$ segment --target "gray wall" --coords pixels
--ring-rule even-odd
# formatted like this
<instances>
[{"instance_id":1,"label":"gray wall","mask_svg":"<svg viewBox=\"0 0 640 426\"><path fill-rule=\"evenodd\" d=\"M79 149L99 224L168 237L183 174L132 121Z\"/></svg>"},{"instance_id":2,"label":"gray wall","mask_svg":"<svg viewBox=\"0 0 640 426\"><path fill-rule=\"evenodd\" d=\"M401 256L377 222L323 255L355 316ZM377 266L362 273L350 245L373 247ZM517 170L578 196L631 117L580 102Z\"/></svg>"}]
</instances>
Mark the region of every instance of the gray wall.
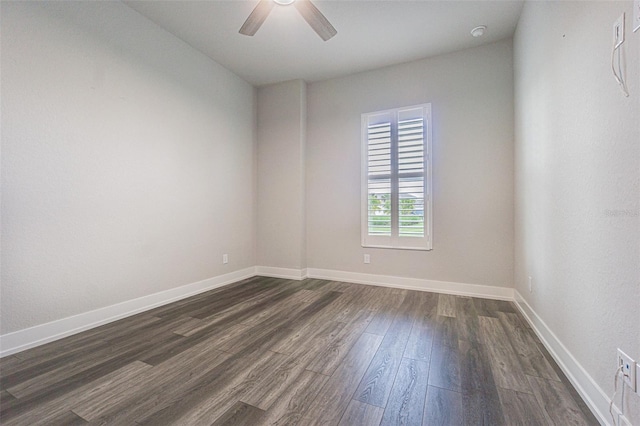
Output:
<instances>
[{"instance_id":1,"label":"gray wall","mask_svg":"<svg viewBox=\"0 0 640 426\"><path fill-rule=\"evenodd\" d=\"M308 90L307 187L307 235L308 267L334 270L506 287L511 287L513 280L513 77L511 40L505 40L490 45L341 78L310 84ZM360 182L361 164L360 117L363 113L428 102L433 104L433 251L418 251L362 248L360 234ZM363 253L371 253L371 265L363 264Z\"/></svg>"},{"instance_id":2,"label":"gray wall","mask_svg":"<svg viewBox=\"0 0 640 426\"><path fill-rule=\"evenodd\" d=\"M119 2L2 2L2 258L2 334L162 291L254 265L254 88ZM222 266L221 254L229 253L230 263Z\"/></svg>"},{"instance_id":3,"label":"gray wall","mask_svg":"<svg viewBox=\"0 0 640 426\"><path fill-rule=\"evenodd\" d=\"M304 81L297 80L268 86L259 89L257 97L258 136L257 143L258 163L257 167L258 185L258 204L257 261L259 266L296 269L304 269L306 265L305 198L305 182L306 98L306 85Z\"/></svg>"},{"instance_id":4,"label":"gray wall","mask_svg":"<svg viewBox=\"0 0 640 426\"><path fill-rule=\"evenodd\" d=\"M640 34L632 33L629 25L632 9L632 2L527 2L515 36L515 104L516 108L515 185L516 201L515 224L515 287L577 361L606 393L612 394L617 346L636 359L640 354ZM623 46L630 97L625 98L611 72L612 24L623 11L627 14L626 42ZM640 424L640 397L627 392L626 409L632 424ZM529 275L534 279L531 294L527 283ZM607 416L608 407L600 407Z\"/></svg>"}]
</instances>

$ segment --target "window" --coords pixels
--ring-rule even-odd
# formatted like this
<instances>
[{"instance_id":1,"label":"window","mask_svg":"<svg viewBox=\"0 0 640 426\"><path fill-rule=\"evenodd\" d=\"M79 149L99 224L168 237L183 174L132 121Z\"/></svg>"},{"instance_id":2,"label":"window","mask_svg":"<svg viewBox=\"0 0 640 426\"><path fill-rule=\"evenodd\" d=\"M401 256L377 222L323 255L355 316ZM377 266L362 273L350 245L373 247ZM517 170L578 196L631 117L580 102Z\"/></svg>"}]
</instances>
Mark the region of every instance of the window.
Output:
<instances>
[{"instance_id":1,"label":"window","mask_svg":"<svg viewBox=\"0 0 640 426\"><path fill-rule=\"evenodd\" d=\"M431 188L431 104L424 104L416 106L363 114L362 119L362 245L366 247L380 247L404 249L429 250L432 248L431 209L432 205Z\"/></svg>"}]
</instances>

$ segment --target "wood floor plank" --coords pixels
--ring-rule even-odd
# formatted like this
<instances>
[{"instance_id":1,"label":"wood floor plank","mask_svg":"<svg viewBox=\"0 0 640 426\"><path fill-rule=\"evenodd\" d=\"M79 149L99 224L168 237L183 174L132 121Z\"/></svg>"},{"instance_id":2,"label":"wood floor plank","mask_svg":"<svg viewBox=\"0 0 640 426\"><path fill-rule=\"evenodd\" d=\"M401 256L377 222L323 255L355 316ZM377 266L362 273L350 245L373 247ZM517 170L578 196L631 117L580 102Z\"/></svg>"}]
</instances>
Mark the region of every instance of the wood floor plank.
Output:
<instances>
[{"instance_id":1,"label":"wood floor plank","mask_svg":"<svg viewBox=\"0 0 640 426\"><path fill-rule=\"evenodd\" d=\"M307 370L303 370L297 378L276 400L271 406L262 419L260 423L264 425L283 426L290 426L301 425L306 426L302 421L303 415L309 408L315 398L328 379L327 376Z\"/></svg>"},{"instance_id":2,"label":"wood floor plank","mask_svg":"<svg viewBox=\"0 0 640 426\"><path fill-rule=\"evenodd\" d=\"M339 426L366 426L379 425L383 415L383 409L379 407L371 405L355 400L351 400L347 408L340 421Z\"/></svg>"},{"instance_id":3,"label":"wood floor plank","mask_svg":"<svg viewBox=\"0 0 640 426\"><path fill-rule=\"evenodd\" d=\"M455 317L437 316L436 320L434 341L433 344L438 345L454 347L458 347L458 322Z\"/></svg>"},{"instance_id":4,"label":"wood floor plank","mask_svg":"<svg viewBox=\"0 0 640 426\"><path fill-rule=\"evenodd\" d=\"M245 311L250 308L262 303L266 300L279 300L297 292L300 289L290 284L290 281L284 282L275 279L265 279L262 284L261 291L253 293L249 296L242 298L238 298L236 302L225 307L213 310L209 306L205 306L199 309L189 311L189 315L202 320L207 320L213 317L234 315L240 311Z\"/></svg>"},{"instance_id":5,"label":"wood floor plank","mask_svg":"<svg viewBox=\"0 0 640 426\"><path fill-rule=\"evenodd\" d=\"M313 291L323 289L330 281L326 280L316 279L306 279L301 282L301 286L305 289Z\"/></svg>"},{"instance_id":6,"label":"wood floor plank","mask_svg":"<svg viewBox=\"0 0 640 426\"><path fill-rule=\"evenodd\" d=\"M231 407L219 418L211 426L253 426L258 423L265 413L264 411L242 402L238 401Z\"/></svg>"},{"instance_id":7,"label":"wood floor plank","mask_svg":"<svg viewBox=\"0 0 640 426\"><path fill-rule=\"evenodd\" d=\"M491 304L491 300L487 299L473 298L473 304L475 309L478 316L489 317L497 317L496 305Z\"/></svg>"},{"instance_id":8,"label":"wood floor plank","mask_svg":"<svg viewBox=\"0 0 640 426\"><path fill-rule=\"evenodd\" d=\"M252 326L260 325L265 319L274 316L279 315L282 309L280 303L285 303L288 305L297 305L299 304L305 306L321 298L323 294L307 290L299 290L278 301L279 303L274 303L272 299L265 300L252 307L256 310L256 313L247 318L242 320L241 323L245 325Z\"/></svg>"},{"instance_id":9,"label":"wood floor plank","mask_svg":"<svg viewBox=\"0 0 640 426\"><path fill-rule=\"evenodd\" d=\"M8 391L3 389L3 390L0 391L0 406L3 402L3 400L6 404L6 402L17 399L14 397L16 396L11 395Z\"/></svg>"},{"instance_id":10,"label":"wood floor plank","mask_svg":"<svg viewBox=\"0 0 640 426\"><path fill-rule=\"evenodd\" d=\"M256 358L253 358L252 366L247 369L245 365L239 364L233 370L233 375L226 376L221 380L210 381L205 379L204 386L197 386L191 389L184 398L178 399L158 410L136 419L139 424L153 425L194 424L192 425L211 424L219 418L240 399L244 391L254 385L265 372L277 367L287 356L269 351Z\"/></svg>"},{"instance_id":11,"label":"wood floor plank","mask_svg":"<svg viewBox=\"0 0 640 426\"><path fill-rule=\"evenodd\" d=\"M254 386L245 390L240 398L240 400L263 410L268 410L275 401L277 401L290 385L298 380L305 370L304 368L305 364L300 358L283 355L287 359L276 367L259 378Z\"/></svg>"},{"instance_id":12,"label":"wood floor plank","mask_svg":"<svg viewBox=\"0 0 640 426\"><path fill-rule=\"evenodd\" d=\"M522 370L518 357L513 348L505 346L495 345L486 345L487 350L491 364L494 380L497 386L503 388L526 393L531 393L532 391Z\"/></svg>"},{"instance_id":13,"label":"wood floor plank","mask_svg":"<svg viewBox=\"0 0 640 426\"><path fill-rule=\"evenodd\" d=\"M285 354L292 354L301 350L301 348L307 348L308 343L321 336L325 336L325 345L329 345L347 324L336 322L324 317L319 317L318 319L294 331L286 338L271 348L273 351Z\"/></svg>"},{"instance_id":14,"label":"wood floor plank","mask_svg":"<svg viewBox=\"0 0 640 426\"><path fill-rule=\"evenodd\" d=\"M490 301L494 306L496 311L499 312L511 313L515 313L518 311L515 307L513 302L504 300L490 300Z\"/></svg>"},{"instance_id":15,"label":"wood floor plank","mask_svg":"<svg viewBox=\"0 0 640 426\"><path fill-rule=\"evenodd\" d=\"M556 425L582 425L597 424L585 416L573 399L563 384L554 380L549 380L536 377L527 376L539 405L544 408L544 413L549 423Z\"/></svg>"},{"instance_id":16,"label":"wood floor plank","mask_svg":"<svg viewBox=\"0 0 640 426\"><path fill-rule=\"evenodd\" d=\"M102 424L116 425L149 424L252 424L261 425L360 424L473 424L502 425L518 424L530 417L535 425L542 419L548 424L598 424L594 417L513 303L313 279L301 281L254 277L0 359L0 414L3 425ZM534 413L536 405L544 408Z\"/></svg>"},{"instance_id":17,"label":"wood floor plank","mask_svg":"<svg viewBox=\"0 0 640 426\"><path fill-rule=\"evenodd\" d=\"M520 360L511 343L510 338L499 319L495 317L484 317L482 316L478 318L479 322L481 338L488 353L491 363L493 375L497 386L503 388L526 393L532 392L529 384L522 370L522 366Z\"/></svg>"},{"instance_id":18,"label":"wood floor plank","mask_svg":"<svg viewBox=\"0 0 640 426\"><path fill-rule=\"evenodd\" d=\"M77 375L96 368L110 361L119 357L122 353L123 348L109 345L99 350L95 350L91 353L87 354L83 357L77 357L61 365L54 370L39 375L27 380L22 379L21 382L6 388L16 397L21 398L29 395L36 394L44 389L52 389L58 383L64 382L70 376ZM162 331L168 338L170 335L169 331ZM158 339L157 335L152 338Z\"/></svg>"},{"instance_id":19,"label":"wood floor plank","mask_svg":"<svg viewBox=\"0 0 640 426\"><path fill-rule=\"evenodd\" d=\"M188 389L188 385L216 366L228 359L230 355L221 352L208 342L203 342L164 363L149 369L135 376L123 379L122 381L99 387L89 392L79 401L72 405L74 411L82 417L91 421L107 416L111 413L116 412L123 418L132 405L142 406L141 400L151 395L156 405L166 393L165 387L171 387L175 391L181 389Z\"/></svg>"},{"instance_id":20,"label":"wood floor plank","mask_svg":"<svg viewBox=\"0 0 640 426\"><path fill-rule=\"evenodd\" d=\"M545 357L551 366L565 388L582 412L585 417L591 420L595 420L595 419L590 409L584 401L583 401L578 393L564 373L555 362L552 356L538 339L536 339L538 349Z\"/></svg>"},{"instance_id":21,"label":"wood floor plank","mask_svg":"<svg viewBox=\"0 0 640 426\"><path fill-rule=\"evenodd\" d=\"M461 340L468 340L474 342L480 342L478 316L477 312L473 303L473 298L459 297L456 300L456 312L457 322L458 338Z\"/></svg>"},{"instance_id":22,"label":"wood floor plank","mask_svg":"<svg viewBox=\"0 0 640 426\"><path fill-rule=\"evenodd\" d=\"M271 311L264 312L268 309L273 309L281 303L290 304L290 297L299 297L298 293L301 289L286 285L281 288L274 288L268 289L255 296L250 298L245 301L238 301L220 310L212 310L207 307L205 312L195 311L191 315L201 320L210 325L216 325L245 323L248 325L253 325L257 322L251 319L258 316L261 318L267 316Z\"/></svg>"},{"instance_id":23,"label":"wood floor plank","mask_svg":"<svg viewBox=\"0 0 640 426\"><path fill-rule=\"evenodd\" d=\"M511 425L516 425L523 424L534 426L544 426L548 424L543 414L543 410L538 403L534 395L499 389L499 395L502 403L506 424Z\"/></svg>"},{"instance_id":24,"label":"wood floor plank","mask_svg":"<svg viewBox=\"0 0 640 426\"><path fill-rule=\"evenodd\" d=\"M80 344L80 347L76 347L75 343L69 344L67 340L61 343L59 350L55 350L54 342L46 345L45 349L38 347L33 349L45 355L37 356L25 355L26 358L3 370L0 382L3 388L9 388L53 371L63 368L70 363L84 360L88 356L95 355L95 352L105 350L110 351L114 349L103 340L93 338L86 345Z\"/></svg>"},{"instance_id":25,"label":"wood floor plank","mask_svg":"<svg viewBox=\"0 0 640 426\"><path fill-rule=\"evenodd\" d=\"M408 358L425 361L430 361L431 349L436 334L437 324L437 308L438 298L436 294L432 293L420 292L417 296L419 300L416 318L412 327L403 356Z\"/></svg>"},{"instance_id":26,"label":"wood floor plank","mask_svg":"<svg viewBox=\"0 0 640 426\"><path fill-rule=\"evenodd\" d=\"M438 297L437 315L441 316L452 317L456 317L456 300L457 296L450 295L446 294L439 294Z\"/></svg>"},{"instance_id":27,"label":"wood floor plank","mask_svg":"<svg viewBox=\"0 0 640 426\"><path fill-rule=\"evenodd\" d=\"M502 325L501 321L497 317L497 312L495 317L478 316L478 320L480 339L481 343L487 346L494 345L505 347L511 347L510 337L509 336Z\"/></svg>"},{"instance_id":28,"label":"wood floor plank","mask_svg":"<svg viewBox=\"0 0 640 426\"><path fill-rule=\"evenodd\" d=\"M220 342L219 349L228 352L235 353L242 352L245 348L252 347L256 345L268 347L277 343L275 330L278 329L277 335L278 339L287 334L282 328L286 325L291 327L309 320L333 302L341 293L330 292L321 295L319 299L307 306L288 303L282 303L280 315L270 317L261 324L250 328L244 333L238 335L234 334ZM228 334L229 330L226 322L212 325L199 331L179 342L173 342L160 347L156 347L152 352L147 354L143 361L154 365L160 363L205 340L218 336Z\"/></svg>"},{"instance_id":29,"label":"wood floor plank","mask_svg":"<svg viewBox=\"0 0 640 426\"><path fill-rule=\"evenodd\" d=\"M342 298L348 299L348 302L344 304L339 308L336 306L332 313L334 321L349 323L353 321L362 310L372 311L372 320L379 307L380 300L377 296L378 293L371 287L360 286L359 290L345 294L344 292Z\"/></svg>"},{"instance_id":30,"label":"wood floor plank","mask_svg":"<svg viewBox=\"0 0 640 426\"><path fill-rule=\"evenodd\" d=\"M143 313L100 326L47 344L42 345L14 355L22 361L13 369L0 368L0 374L3 378L10 374L18 373L26 379L53 369L76 357L81 357L88 353L105 346L105 341L118 335L129 334L148 329L151 324L158 323L162 319L147 313Z\"/></svg>"},{"instance_id":31,"label":"wood floor plank","mask_svg":"<svg viewBox=\"0 0 640 426\"><path fill-rule=\"evenodd\" d=\"M85 425L89 423L87 421L71 411L67 411L56 417L51 419L49 424L54 425L63 425L68 426L81 425Z\"/></svg>"},{"instance_id":32,"label":"wood floor plank","mask_svg":"<svg viewBox=\"0 0 640 426\"><path fill-rule=\"evenodd\" d=\"M311 405L303 415L302 425L338 424L341 418L366 370L382 341L382 336L363 333L337 369L327 381L322 388Z\"/></svg>"},{"instance_id":33,"label":"wood floor plank","mask_svg":"<svg viewBox=\"0 0 640 426\"><path fill-rule=\"evenodd\" d=\"M56 393L43 401L37 400L20 401L16 399L13 404L3 407L2 421L3 425L46 425L55 424L55 419L64 418L74 405L79 403L92 394L95 389L105 389L110 388L110 383L120 383L135 379L149 366L140 362L134 362L83 386L72 389L67 392Z\"/></svg>"},{"instance_id":34,"label":"wood floor plank","mask_svg":"<svg viewBox=\"0 0 640 426\"><path fill-rule=\"evenodd\" d=\"M446 425L450 426L457 425L463 425L462 395L457 392L433 386L428 387L422 426L439 426Z\"/></svg>"},{"instance_id":35,"label":"wood floor plank","mask_svg":"<svg viewBox=\"0 0 640 426\"><path fill-rule=\"evenodd\" d=\"M363 287L363 285L349 283L337 281L328 281L325 285L321 287L321 291L336 291L346 293L350 293L358 291L360 287Z\"/></svg>"},{"instance_id":36,"label":"wood floor plank","mask_svg":"<svg viewBox=\"0 0 640 426\"><path fill-rule=\"evenodd\" d=\"M499 425L505 424L501 402L499 398L498 389L494 380L490 361L485 347L474 341L459 340L459 357L461 384L463 398L464 416L465 424L476 424Z\"/></svg>"},{"instance_id":37,"label":"wood floor plank","mask_svg":"<svg viewBox=\"0 0 640 426\"><path fill-rule=\"evenodd\" d=\"M148 373L153 367L138 360L131 364L132 369L131 373L115 375L111 380L102 380L100 384L95 386L78 397L76 401L68 403L74 412L84 419L90 421L97 417L100 412L113 406L126 399L131 390L132 384L144 381L144 377L148 377ZM145 388L141 386L140 389Z\"/></svg>"},{"instance_id":38,"label":"wood floor plank","mask_svg":"<svg viewBox=\"0 0 640 426\"><path fill-rule=\"evenodd\" d=\"M473 301L474 305L479 316L493 317L497 317L497 312L510 312L512 313L516 311L512 303L511 302L496 300L488 299L484 299L474 298Z\"/></svg>"},{"instance_id":39,"label":"wood floor plank","mask_svg":"<svg viewBox=\"0 0 640 426\"><path fill-rule=\"evenodd\" d=\"M385 289L384 291L380 291L377 297L382 298L379 303L379 307L371 322L365 331L368 333L384 336L394 319L398 309L406 296L407 292L390 291L393 289Z\"/></svg>"},{"instance_id":40,"label":"wood floor plank","mask_svg":"<svg viewBox=\"0 0 640 426\"><path fill-rule=\"evenodd\" d=\"M265 308L269 308L286 300L297 293L299 289L285 282L283 286L278 286L270 285L258 293L222 307L218 309L211 309L211 306L206 306L197 310L190 312L189 315L201 320L205 323L211 325L227 325L240 323L246 321L253 316L261 313Z\"/></svg>"},{"instance_id":41,"label":"wood floor plank","mask_svg":"<svg viewBox=\"0 0 640 426\"><path fill-rule=\"evenodd\" d=\"M328 322L325 326L311 335L311 339L299 345L285 361L276 368L266 373L256 384L253 388L247 390L243 395L241 399L242 401L267 411L271 406L301 375L314 357L324 350L328 343L335 339L345 325L344 323L332 322Z\"/></svg>"},{"instance_id":42,"label":"wood floor plank","mask_svg":"<svg viewBox=\"0 0 640 426\"><path fill-rule=\"evenodd\" d=\"M81 387L110 374L135 361L139 355L148 350L151 344L149 341L139 347L134 347L114 357L107 359L103 362L85 370L77 373L73 372L62 380L42 388L35 392L31 393L27 396L11 401L3 407L0 415L4 418L19 414L26 410L31 410L33 406L44 404L66 393L70 392L79 387ZM162 345L162 340L155 343ZM175 338L180 336L173 335Z\"/></svg>"},{"instance_id":43,"label":"wood floor plank","mask_svg":"<svg viewBox=\"0 0 640 426\"><path fill-rule=\"evenodd\" d=\"M316 356L310 363L306 369L327 375L331 375L338 368L353 346L359 340L362 333L367 327L373 316L372 311L361 311L353 321L344 327L326 349Z\"/></svg>"},{"instance_id":44,"label":"wood floor plank","mask_svg":"<svg viewBox=\"0 0 640 426\"><path fill-rule=\"evenodd\" d=\"M396 319L385 335L380 346L356 391L354 399L371 405L375 405L383 408L385 407L395 379L402 360L402 356L408 339L412 324L405 322L406 318L396 318Z\"/></svg>"},{"instance_id":45,"label":"wood floor plank","mask_svg":"<svg viewBox=\"0 0 640 426\"><path fill-rule=\"evenodd\" d=\"M24 361L16 356L12 355L10 356L6 356L0 359L0 380L7 375L15 371Z\"/></svg>"},{"instance_id":46,"label":"wood floor plank","mask_svg":"<svg viewBox=\"0 0 640 426\"><path fill-rule=\"evenodd\" d=\"M161 308L154 312L154 315L164 318L169 317L177 317L187 315L195 316L194 312L199 312L198 316L206 317L208 312L214 313L219 312L239 302L251 297L255 297L259 294L268 291L272 285L265 283L266 279L258 279L239 286L235 286L224 291L203 294L193 298L186 299L183 303L179 303L174 306L171 305ZM207 312L202 312L203 308Z\"/></svg>"},{"instance_id":47,"label":"wood floor plank","mask_svg":"<svg viewBox=\"0 0 640 426\"><path fill-rule=\"evenodd\" d=\"M416 425L421 424L423 415L424 407L428 384L429 364L423 361L404 358L401 363L387 404L384 409L383 420L383 425Z\"/></svg>"},{"instance_id":48,"label":"wood floor plank","mask_svg":"<svg viewBox=\"0 0 640 426\"><path fill-rule=\"evenodd\" d=\"M519 356L522 367L525 374L553 380L560 381L560 379L542 353L537 348L531 329L522 326L516 314L512 313L498 312L498 317L508 335L510 342Z\"/></svg>"},{"instance_id":49,"label":"wood floor plank","mask_svg":"<svg viewBox=\"0 0 640 426\"><path fill-rule=\"evenodd\" d=\"M462 394L462 412L463 424L468 425L480 425L503 426L512 426L505 423L503 414L502 413L502 406L498 402L499 411L495 412L495 407L488 407L485 405L486 399L484 395L480 392L467 392ZM489 418L498 418L490 423Z\"/></svg>"},{"instance_id":50,"label":"wood floor plank","mask_svg":"<svg viewBox=\"0 0 640 426\"><path fill-rule=\"evenodd\" d=\"M146 392L136 392L135 388L125 403L113 407L107 412L101 414L99 421L106 424L127 424L152 415L156 412L166 410L174 415L180 412L180 408L173 408L182 404L187 405L184 398L187 394L192 405L199 404L198 397L205 398L208 391L214 393L226 389L237 380L245 378L248 371L257 366L261 356L265 356L266 348L270 340L275 336L286 331L282 329L277 329L255 341L240 354L221 353L214 358L209 359L209 364L198 366L191 365L194 370L182 368L182 358L194 358L193 352L197 347L189 348L181 354L162 363L158 367L176 366L178 376L174 378L164 370L154 370L158 373L162 373L160 379L151 381L151 385ZM217 352L217 347L212 342L205 340L199 344ZM163 381L168 379L172 382L172 387Z\"/></svg>"},{"instance_id":51,"label":"wood floor plank","mask_svg":"<svg viewBox=\"0 0 640 426\"><path fill-rule=\"evenodd\" d=\"M238 353L266 334L270 333L274 327L294 327L299 326L319 312L336 298L340 296L340 293L319 293L315 295L315 300L308 303L302 303L298 300L290 300L279 305L279 312L274 312L260 323L254 325L246 332L220 345L220 349L232 353ZM277 345L281 342L274 342L273 345Z\"/></svg>"},{"instance_id":52,"label":"wood floor plank","mask_svg":"<svg viewBox=\"0 0 640 426\"><path fill-rule=\"evenodd\" d=\"M199 329L204 327L206 325L203 325L204 321L202 320L190 317L185 317L187 318L185 322L176 326L172 331L174 333L182 336L187 337L192 334Z\"/></svg>"},{"instance_id":53,"label":"wood floor plank","mask_svg":"<svg viewBox=\"0 0 640 426\"><path fill-rule=\"evenodd\" d=\"M385 335L380 346L355 393L354 399L374 406L385 407L403 356L411 330L416 319L416 312L419 307L418 299L409 294L400 306L392 324Z\"/></svg>"},{"instance_id":54,"label":"wood floor plank","mask_svg":"<svg viewBox=\"0 0 640 426\"><path fill-rule=\"evenodd\" d=\"M459 348L450 346L438 345L433 344L431 356L428 381L429 386L433 386L444 389L447 389L458 393L461 392L461 381L459 355Z\"/></svg>"}]
</instances>

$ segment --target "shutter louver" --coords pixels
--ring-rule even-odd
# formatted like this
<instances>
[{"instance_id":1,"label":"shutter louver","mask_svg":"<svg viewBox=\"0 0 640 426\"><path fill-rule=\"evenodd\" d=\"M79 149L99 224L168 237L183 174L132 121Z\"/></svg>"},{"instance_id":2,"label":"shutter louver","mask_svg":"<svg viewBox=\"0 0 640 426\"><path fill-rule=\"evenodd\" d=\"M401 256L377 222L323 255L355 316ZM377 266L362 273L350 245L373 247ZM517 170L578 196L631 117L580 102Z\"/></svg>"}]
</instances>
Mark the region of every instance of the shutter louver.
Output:
<instances>
[{"instance_id":1,"label":"shutter louver","mask_svg":"<svg viewBox=\"0 0 640 426\"><path fill-rule=\"evenodd\" d=\"M368 125L367 149L368 167L368 185L367 189L368 197L368 231L369 235L382 235L387 236L391 235L391 123L385 123Z\"/></svg>"},{"instance_id":2,"label":"shutter louver","mask_svg":"<svg viewBox=\"0 0 640 426\"><path fill-rule=\"evenodd\" d=\"M424 125L422 117L413 119L409 119L398 122L398 173L399 213L399 222L398 226L399 236L416 237L424 237Z\"/></svg>"}]
</instances>

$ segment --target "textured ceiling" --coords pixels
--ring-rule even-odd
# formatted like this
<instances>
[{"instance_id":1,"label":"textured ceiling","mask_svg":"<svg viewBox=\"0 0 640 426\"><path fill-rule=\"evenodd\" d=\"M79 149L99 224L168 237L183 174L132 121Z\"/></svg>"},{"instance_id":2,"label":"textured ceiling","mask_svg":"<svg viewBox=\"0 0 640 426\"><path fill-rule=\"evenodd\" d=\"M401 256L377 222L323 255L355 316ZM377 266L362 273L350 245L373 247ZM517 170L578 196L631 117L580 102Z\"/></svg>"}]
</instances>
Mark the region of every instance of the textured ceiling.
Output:
<instances>
[{"instance_id":1,"label":"textured ceiling","mask_svg":"<svg viewBox=\"0 0 640 426\"><path fill-rule=\"evenodd\" d=\"M276 6L255 36L250 37L239 34L238 30L257 2L240 0L222 1L144 1L132 0L125 3L201 52L256 86L294 79L303 79L311 82L409 61L472 47L509 37L513 34L523 5L523 1L408 1L398 0L376 1L318 0L313 2L337 29L338 35L326 42L322 41L292 6ZM488 26L484 37L472 38L469 30L478 25Z\"/></svg>"}]
</instances>

